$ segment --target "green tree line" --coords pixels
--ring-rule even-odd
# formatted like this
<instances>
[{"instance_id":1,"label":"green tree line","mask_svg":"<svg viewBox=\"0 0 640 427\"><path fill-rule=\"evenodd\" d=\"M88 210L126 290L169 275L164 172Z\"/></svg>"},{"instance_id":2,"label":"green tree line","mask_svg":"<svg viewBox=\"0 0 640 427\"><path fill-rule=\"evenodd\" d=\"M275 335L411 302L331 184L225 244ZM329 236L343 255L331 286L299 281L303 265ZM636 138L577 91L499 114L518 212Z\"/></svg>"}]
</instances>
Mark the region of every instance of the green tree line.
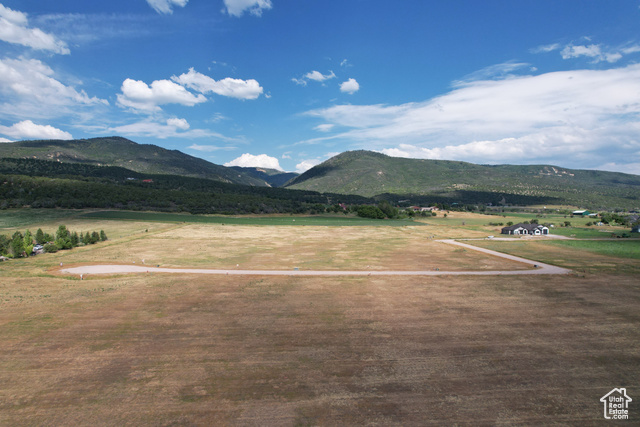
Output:
<instances>
[{"instance_id":1,"label":"green tree line","mask_svg":"<svg viewBox=\"0 0 640 427\"><path fill-rule=\"evenodd\" d=\"M195 214L298 213L319 213L318 205L322 206L322 212L332 203L369 203L369 199L357 196L323 194L311 191L240 185L205 179L171 175L146 175L116 167L104 167L82 164L69 164L32 159L0 159L0 209L28 207L37 208L105 208L135 210L149 210L171 212L187 212Z\"/></svg>"},{"instance_id":2,"label":"green tree line","mask_svg":"<svg viewBox=\"0 0 640 427\"><path fill-rule=\"evenodd\" d=\"M82 233L70 232L65 225L60 225L57 231L53 234L45 233L40 227L34 235L27 229L24 234L17 230L12 236L4 235L0 235L0 255L15 258L31 256L37 244L43 247L44 252L52 253L61 250L67 250L79 246L93 244L109 239L104 230Z\"/></svg>"}]
</instances>

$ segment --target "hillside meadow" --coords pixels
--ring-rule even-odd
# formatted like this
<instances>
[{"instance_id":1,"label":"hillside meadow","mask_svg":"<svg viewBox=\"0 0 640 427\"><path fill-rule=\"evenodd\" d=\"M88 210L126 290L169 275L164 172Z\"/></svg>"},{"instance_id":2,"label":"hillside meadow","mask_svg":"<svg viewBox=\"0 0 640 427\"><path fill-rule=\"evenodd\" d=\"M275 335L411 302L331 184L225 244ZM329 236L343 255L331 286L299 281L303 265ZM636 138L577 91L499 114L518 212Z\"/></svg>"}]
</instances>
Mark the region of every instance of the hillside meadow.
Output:
<instances>
[{"instance_id":1,"label":"hillside meadow","mask_svg":"<svg viewBox=\"0 0 640 427\"><path fill-rule=\"evenodd\" d=\"M110 240L93 245L0 264L0 425L309 425L592 424L602 421L601 397L615 387L626 387L630 397L640 395L637 379L640 375L640 268L636 257L639 239L562 240L520 239L512 241L482 240L466 242L573 269L573 274L560 276L314 277L213 276L145 274L78 277L58 273L61 266L102 263L143 263L148 265L264 269L478 270L527 269L521 264L436 242L442 238L481 238L496 233L495 217L456 213L401 225L331 225L323 218L276 216L267 225L174 221L110 218L82 211L0 212L0 233L40 228L51 233L62 223L73 231L104 229Z\"/></svg>"}]
</instances>

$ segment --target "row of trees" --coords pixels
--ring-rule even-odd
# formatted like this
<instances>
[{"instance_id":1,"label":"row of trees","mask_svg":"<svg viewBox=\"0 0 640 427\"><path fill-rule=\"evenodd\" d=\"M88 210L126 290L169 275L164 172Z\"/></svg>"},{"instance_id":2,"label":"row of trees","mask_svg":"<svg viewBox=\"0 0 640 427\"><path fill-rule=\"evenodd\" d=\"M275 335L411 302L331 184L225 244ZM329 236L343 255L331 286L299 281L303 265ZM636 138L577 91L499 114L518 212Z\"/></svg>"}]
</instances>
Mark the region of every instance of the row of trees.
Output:
<instances>
[{"instance_id":1,"label":"row of trees","mask_svg":"<svg viewBox=\"0 0 640 427\"><path fill-rule=\"evenodd\" d=\"M4 235L0 235L0 255L16 258L21 257L28 257L34 252L34 248L37 244L43 246L44 252L55 252L68 249L82 245L94 244L108 239L106 234L103 230L83 233L70 232L65 225L60 225L54 236L44 232L39 228L34 236L29 229L24 234L17 230L11 237Z\"/></svg>"},{"instance_id":2,"label":"row of trees","mask_svg":"<svg viewBox=\"0 0 640 427\"><path fill-rule=\"evenodd\" d=\"M599 214L601 223L602 222L605 224L609 224L613 225L617 223L617 224L630 227L631 226L637 225L640 221L636 219L635 221L631 219L631 217L627 215L623 215L616 213L603 212Z\"/></svg>"}]
</instances>

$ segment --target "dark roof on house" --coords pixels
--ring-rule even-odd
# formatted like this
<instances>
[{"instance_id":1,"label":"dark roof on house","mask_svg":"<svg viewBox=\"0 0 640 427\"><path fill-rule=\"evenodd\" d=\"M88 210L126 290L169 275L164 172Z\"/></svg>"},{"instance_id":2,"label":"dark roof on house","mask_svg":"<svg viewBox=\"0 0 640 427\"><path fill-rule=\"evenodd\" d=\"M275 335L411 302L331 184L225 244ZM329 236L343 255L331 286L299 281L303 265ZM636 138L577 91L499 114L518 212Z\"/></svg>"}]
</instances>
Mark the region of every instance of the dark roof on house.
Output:
<instances>
[{"instance_id":1,"label":"dark roof on house","mask_svg":"<svg viewBox=\"0 0 640 427\"><path fill-rule=\"evenodd\" d=\"M523 228L530 232L536 230L534 229L543 228L544 226L540 224L526 224L520 223L510 226L505 227L501 230L506 231L511 231L515 230L519 228Z\"/></svg>"}]
</instances>

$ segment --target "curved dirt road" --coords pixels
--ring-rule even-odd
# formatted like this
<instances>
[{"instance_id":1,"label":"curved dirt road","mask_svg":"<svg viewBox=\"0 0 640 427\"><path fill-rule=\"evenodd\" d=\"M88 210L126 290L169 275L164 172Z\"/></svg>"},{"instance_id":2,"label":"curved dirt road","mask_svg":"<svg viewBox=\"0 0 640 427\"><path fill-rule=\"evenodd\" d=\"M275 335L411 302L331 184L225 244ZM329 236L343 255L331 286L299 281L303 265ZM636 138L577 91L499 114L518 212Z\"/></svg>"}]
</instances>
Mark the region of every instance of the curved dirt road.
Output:
<instances>
[{"instance_id":1,"label":"curved dirt road","mask_svg":"<svg viewBox=\"0 0 640 427\"><path fill-rule=\"evenodd\" d=\"M460 271L427 270L423 271L371 271L359 270L355 271L311 270L233 270L211 269L181 268L150 267L138 265L97 265L66 268L59 270L64 273L79 275L114 274L139 273L170 273L193 274L238 275L283 276L425 276L448 275L521 275L544 274L568 274L570 270L482 248L451 240L439 240L439 242L458 246L534 266L534 269L526 270Z\"/></svg>"}]
</instances>

